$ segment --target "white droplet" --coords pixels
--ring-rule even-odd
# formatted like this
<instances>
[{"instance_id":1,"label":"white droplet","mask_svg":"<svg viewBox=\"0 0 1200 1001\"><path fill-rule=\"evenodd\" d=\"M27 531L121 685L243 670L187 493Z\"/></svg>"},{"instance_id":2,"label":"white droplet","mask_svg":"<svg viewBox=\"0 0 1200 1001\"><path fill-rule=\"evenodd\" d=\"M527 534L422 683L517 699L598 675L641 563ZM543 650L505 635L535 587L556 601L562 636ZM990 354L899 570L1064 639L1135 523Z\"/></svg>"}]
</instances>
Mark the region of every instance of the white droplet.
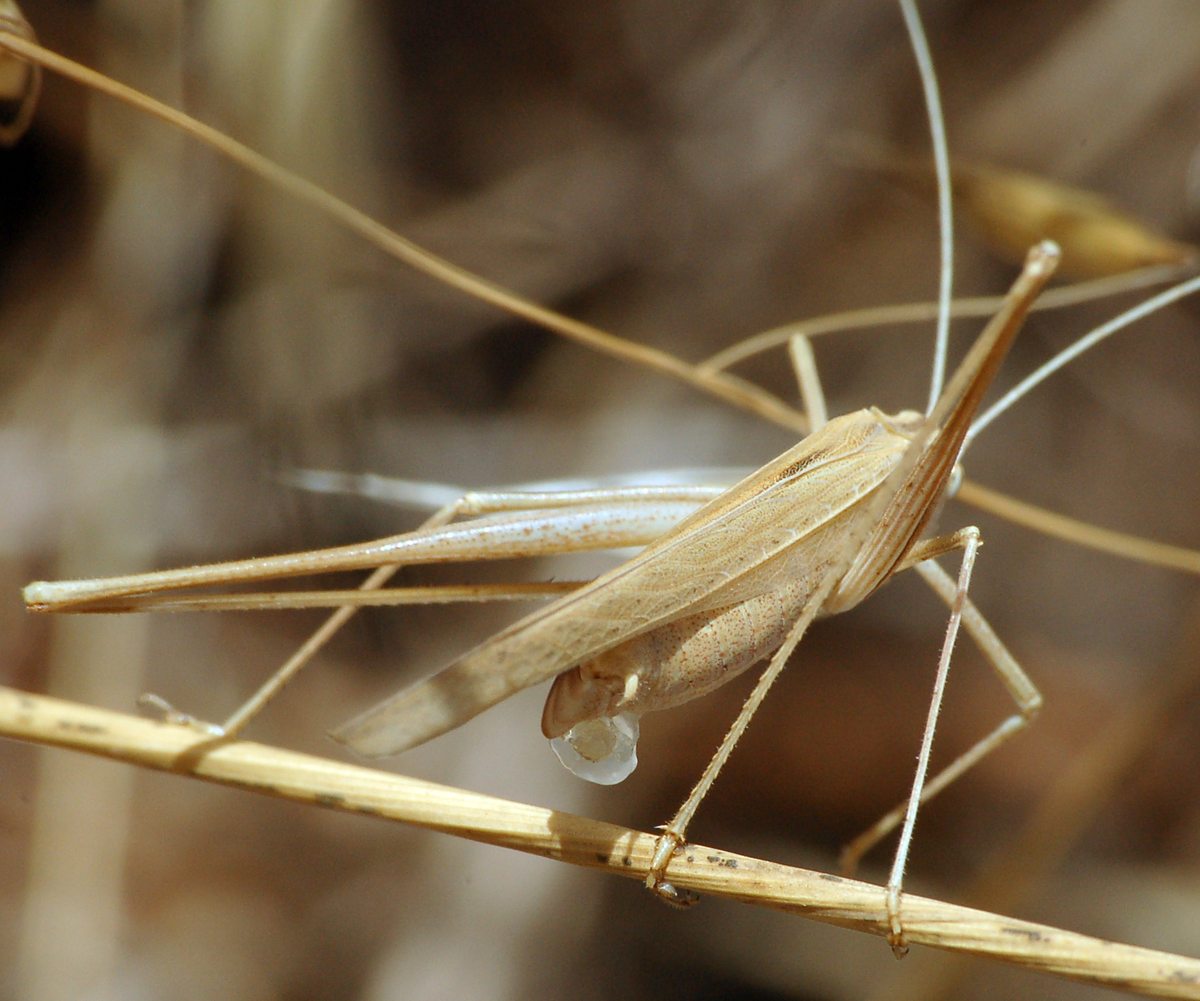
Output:
<instances>
[{"instance_id":1,"label":"white droplet","mask_svg":"<svg viewBox=\"0 0 1200 1001\"><path fill-rule=\"evenodd\" d=\"M636 746L639 735L639 718L631 714L621 714L617 716L591 720L578 724L564 735L550 741L551 747L562 764L576 776L597 784L612 785L621 782L633 772L637 765Z\"/></svg>"}]
</instances>

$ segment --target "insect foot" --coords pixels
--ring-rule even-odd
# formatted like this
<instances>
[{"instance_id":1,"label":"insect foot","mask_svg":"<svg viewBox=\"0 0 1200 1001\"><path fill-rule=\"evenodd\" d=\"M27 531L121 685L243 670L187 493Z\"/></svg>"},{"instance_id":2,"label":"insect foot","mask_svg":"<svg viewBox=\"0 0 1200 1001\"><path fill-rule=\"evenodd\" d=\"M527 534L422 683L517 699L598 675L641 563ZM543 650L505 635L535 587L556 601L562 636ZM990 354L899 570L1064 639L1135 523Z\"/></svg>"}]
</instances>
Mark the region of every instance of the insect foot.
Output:
<instances>
[{"instance_id":1,"label":"insect foot","mask_svg":"<svg viewBox=\"0 0 1200 1001\"><path fill-rule=\"evenodd\" d=\"M889 926L887 940L896 958L901 960L908 952L908 946L903 931L900 913L901 901L901 892L899 886L888 886L886 898L886 903Z\"/></svg>"},{"instance_id":2,"label":"insect foot","mask_svg":"<svg viewBox=\"0 0 1200 1001\"><path fill-rule=\"evenodd\" d=\"M137 700L138 707L157 717L160 721L172 725L187 727L209 736L220 738L226 736L226 730L221 726L203 721L174 707L169 701L154 693L146 692L139 696Z\"/></svg>"},{"instance_id":3,"label":"insect foot","mask_svg":"<svg viewBox=\"0 0 1200 1001\"><path fill-rule=\"evenodd\" d=\"M697 903L699 899L697 895L688 890L677 887L665 879L667 868L672 857L682 849L684 843L682 837L668 828L664 828L656 844L650 867L644 885L661 900L668 905L678 909L685 909Z\"/></svg>"}]
</instances>

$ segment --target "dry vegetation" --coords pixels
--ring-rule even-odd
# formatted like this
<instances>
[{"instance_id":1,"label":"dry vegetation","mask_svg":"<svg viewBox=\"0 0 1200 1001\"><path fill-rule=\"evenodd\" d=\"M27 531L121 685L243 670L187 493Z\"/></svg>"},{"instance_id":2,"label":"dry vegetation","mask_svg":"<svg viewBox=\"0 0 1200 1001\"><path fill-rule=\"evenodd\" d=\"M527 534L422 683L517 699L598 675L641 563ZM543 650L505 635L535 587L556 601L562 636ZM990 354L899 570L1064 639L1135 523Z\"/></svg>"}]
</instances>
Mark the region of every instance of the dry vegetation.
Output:
<instances>
[{"instance_id":1,"label":"dry vegetation","mask_svg":"<svg viewBox=\"0 0 1200 1001\"><path fill-rule=\"evenodd\" d=\"M404 271L159 125L48 79L33 132L0 158L2 384L3 678L13 685L124 710L147 688L204 717L222 718L310 628L317 613L44 621L27 618L15 595L27 579L100 574L321 545L396 531L413 516L360 500L302 495L277 480L281 471L313 465L475 485L680 466L757 464L789 443L788 435L677 386L518 326ZM924 149L924 110L899 16L890 3L694 3L686 21L667 3L474 5L140 4L24 4L43 42L189 110L326 185L451 259L606 328L694 359L775 323L841 308L929 298L936 282L933 205L879 172L847 166L839 150L863 136L905 149ZM918 950L899 966L879 940L714 900L675 916L627 883L499 850L51 752L4 746L1 950L5 996L338 997L930 997L937 956ZM928 896L965 901L974 876L1005 851L1056 785L1079 838L1001 910L1104 937L1200 955L1200 822L1195 695L1138 723L1197 664L1195 580L1077 551L951 504L942 523L979 522L987 538L972 593L1048 696L1037 727L921 817L909 887ZM1200 11L1183 0L1063 4L942 2L923 6L943 85L952 148L1104 192L1179 239L1196 239L1196 90ZM704 844L819 869L906 790L944 617L916 581L900 581L856 613L816 629L720 782L692 832ZM967 470L981 482L1107 525L1197 548L1200 347L1192 301L1121 337L1065 374L980 439ZM646 829L671 814L734 712L738 691L647 722L640 771L611 791L584 787L556 765L537 732L538 695L519 699L396 763L407 774ZM503 623L513 610L433 608L365 614L256 727L254 739L325 754L324 730ZM923 404L929 331L908 327L817 344L832 408ZM1008 711L999 689L964 645L938 744L948 756ZM1117 306L1110 304L1035 319L1008 366L1020 374ZM1028 972L973 966L952 996L997 999L1044 988ZM962 234L960 289L997 292L1012 271ZM787 368L775 357L740 371L788 394ZM1075 763L1123 750L1106 783ZM1094 989L1054 984L1056 998L1097 996Z\"/></svg>"}]
</instances>

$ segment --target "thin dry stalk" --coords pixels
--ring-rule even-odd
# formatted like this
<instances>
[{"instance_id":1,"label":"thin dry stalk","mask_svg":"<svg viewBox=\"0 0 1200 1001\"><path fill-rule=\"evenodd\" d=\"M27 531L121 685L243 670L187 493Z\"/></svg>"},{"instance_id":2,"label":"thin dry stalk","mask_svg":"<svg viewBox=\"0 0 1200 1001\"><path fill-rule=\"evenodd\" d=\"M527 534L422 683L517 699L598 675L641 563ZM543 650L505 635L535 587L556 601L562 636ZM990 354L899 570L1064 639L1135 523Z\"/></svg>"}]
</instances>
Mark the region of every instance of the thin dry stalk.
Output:
<instances>
[{"instance_id":1,"label":"thin dry stalk","mask_svg":"<svg viewBox=\"0 0 1200 1001\"><path fill-rule=\"evenodd\" d=\"M1011 909L1030 899L1044 886L1113 796L1120 783L1134 781L1136 769L1155 747L1156 739L1193 705L1200 691L1200 666L1193 653L1200 641L1200 602L1186 626L1160 680L1098 731L1092 742L1067 765L1018 837L985 867L964 895L979 907ZM936 965L918 970L910 966L907 979L895 982L877 995L879 1001L917 1001L951 997L969 969L965 955L943 955Z\"/></svg>"},{"instance_id":2,"label":"thin dry stalk","mask_svg":"<svg viewBox=\"0 0 1200 1001\"><path fill-rule=\"evenodd\" d=\"M990 557L993 553L997 553L998 551L1002 551L1001 546L995 546L990 550L989 555ZM117 772L125 771L125 769L116 769ZM850 939L850 936L842 936L846 939ZM872 948L876 947L870 943L869 944ZM1089 147L1093 149L1094 149L1094 145L1093 145ZM1126 937L1126 936L1118 934L1121 937ZM1160 493L1167 493L1164 491L1160 491ZM428 872L428 868L426 864L426 869ZM560 871L558 870L549 870L552 871ZM544 298L548 298L548 296L544 296ZM478 823L478 820L476 820L476 823ZM1163 533L1165 534L1163 535L1167 534L1169 533ZM1188 996L1193 996L1189 994ZM487 270L485 269L480 269L483 270ZM500 892L504 892L502 891L497 891ZM107 701L111 701L113 700L109 700ZM370 829L372 828L368 828L366 829ZM440 839L436 839L439 840L440 842ZM186 855L186 853L183 854ZM306 889L308 889L307 886ZM408 893L405 894L408 895ZM541 867L544 868L546 867Z\"/></svg>"},{"instance_id":3,"label":"thin dry stalk","mask_svg":"<svg viewBox=\"0 0 1200 1001\"><path fill-rule=\"evenodd\" d=\"M13 146L25 133L32 121L40 90L41 80L41 67L0 52L0 146ZM36 35L14 0L0 0L0 32L33 41Z\"/></svg>"},{"instance_id":4,"label":"thin dry stalk","mask_svg":"<svg viewBox=\"0 0 1200 1001\"><path fill-rule=\"evenodd\" d=\"M518 295L426 250L319 186L200 121L115 80L0 27L0 52L5 51L106 95L178 129L299 202L313 208L393 258L447 286L596 351L678 380L775 425L806 433L809 425L804 415L765 389L725 371L726 353L701 364L692 364L666 351L617 337L592 325L564 315ZM957 494L961 501L1063 539L1122 556L1191 573L1198 572L1196 553L1122 533L1095 528L964 479ZM779 331L773 330L750 340L739 351L778 339ZM1074 302L1073 290L1065 289L1048 306ZM1147 268L1145 277L1159 279L1175 272L1173 264L1165 271ZM893 322L911 306L888 307L886 313ZM840 317L836 328L843 329L848 318ZM920 303L916 310L932 308Z\"/></svg>"},{"instance_id":5,"label":"thin dry stalk","mask_svg":"<svg viewBox=\"0 0 1200 1001\"><path fill-rule=\"evenodd\" d=\"M443 284L605 354L678 379L770 421L802 431L808 428L801 414L758 387L726 373L701 371L664 351L618 339L592 325L566 317L485 280L407 240L318 185L281 166L217 130L119 82L5 30L0 30L0 49L8 52L109 96L181 130L305 205L323 212L368 243Z\"/></svg>"},{"instance_id":6,"label":"thin dry stalk","mask_svg":"<svg viewBox=\"0 0 1200 1001\"><path fill-rule=\"evenodd\" d=\"M5 688L0 690L0 733L9 737L103 756L116 760L323 807L384 818L641 880L646 876L657 839L654 835L549 809L504 800L397 775L248 742L222 743L191 729ZM1155 997L1200 999L1200 960L1111 942L913 895L904 895L905 934L911 943L987 956L1042 972ZM685 856L672 866L672 880L682 888L799 914L812 919L881 936L887 935L885 892L882 887L690 844Z\"/></svg>"}]
</instances>

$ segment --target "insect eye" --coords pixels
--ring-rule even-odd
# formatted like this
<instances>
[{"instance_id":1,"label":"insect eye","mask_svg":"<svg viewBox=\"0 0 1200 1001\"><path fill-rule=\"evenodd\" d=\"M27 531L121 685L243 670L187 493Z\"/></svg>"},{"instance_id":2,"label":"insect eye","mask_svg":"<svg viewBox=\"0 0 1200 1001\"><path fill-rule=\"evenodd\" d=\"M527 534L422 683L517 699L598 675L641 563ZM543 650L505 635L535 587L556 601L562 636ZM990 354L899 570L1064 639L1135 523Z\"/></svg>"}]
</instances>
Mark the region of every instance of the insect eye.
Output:
<instances>
[{"instance_id":1,"label":"insect eye","mask_svg":"<svg viewBox=\"0 0 1200 1001\"><path fill-rule=\"evenodd\" d=\"M944 494L945 499L953 498L957 493L961 486L965 475L963 467L961 463L955 463L947 482Z\"/></svg>"}]
</instances>

